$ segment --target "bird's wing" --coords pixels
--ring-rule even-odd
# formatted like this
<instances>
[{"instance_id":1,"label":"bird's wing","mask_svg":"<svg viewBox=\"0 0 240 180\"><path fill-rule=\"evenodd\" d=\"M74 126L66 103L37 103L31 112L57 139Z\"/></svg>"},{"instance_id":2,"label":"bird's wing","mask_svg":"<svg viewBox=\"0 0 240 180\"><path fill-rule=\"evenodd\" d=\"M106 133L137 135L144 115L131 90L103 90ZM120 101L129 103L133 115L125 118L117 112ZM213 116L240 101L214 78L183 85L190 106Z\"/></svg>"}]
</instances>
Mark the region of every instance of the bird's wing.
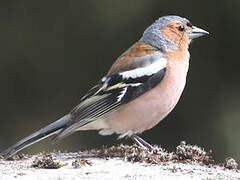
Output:
<instances>
[{"instance_id":1,"label":"bird's wing","mask_svg":"<svg viewBox=\"0 0 240 180\"><path fill-rule=\"evenodd\" d=\"M104 77L82 98L80 104L74 108L71 112L71 123L58 134L53 140L54 141L59 140L66 136L71 134L81 127L93 121L106 114L115 110L120 106L129 102L156 86L161 81L165 74L167 64L167 60L164 56L160 51L156 51L150 54L146 54L142 56L133 57L129 59L128 63L132 68L128 67L126 63L122 66L120 66L120 62L118 60L118 69L114 71L115 68L113 64L112 70ZM137 63L141 63L141 65L136 65ZM123 62L126 59L122 59ZM127 54L124 55L127 57Z\"/></svg>"}]
</instances>

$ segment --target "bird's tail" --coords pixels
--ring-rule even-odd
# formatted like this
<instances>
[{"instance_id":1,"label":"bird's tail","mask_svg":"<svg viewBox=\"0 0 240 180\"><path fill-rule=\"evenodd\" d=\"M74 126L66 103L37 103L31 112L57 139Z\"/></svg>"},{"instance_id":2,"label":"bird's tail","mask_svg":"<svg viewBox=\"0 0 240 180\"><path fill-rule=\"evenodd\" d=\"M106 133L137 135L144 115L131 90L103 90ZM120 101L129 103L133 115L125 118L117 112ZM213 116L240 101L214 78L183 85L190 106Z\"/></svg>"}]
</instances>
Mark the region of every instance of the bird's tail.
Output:
<instances>
[{"instance_id":1,"label":"bird's tail","mask_svg":"<svg viewBox=\"0 0 240 180\"><path fill-rule=\"evenodd\" d=\"M60 132L64 127L66 127L69 122L70 118L71 118L70 115L66 115L60 119L41 129L34 133L24 138L18 142L1 153L0 154L6 158L8 158L15 154L19 151L31 145L54 134L56 134Z\"/></svg>"}]
</instances>

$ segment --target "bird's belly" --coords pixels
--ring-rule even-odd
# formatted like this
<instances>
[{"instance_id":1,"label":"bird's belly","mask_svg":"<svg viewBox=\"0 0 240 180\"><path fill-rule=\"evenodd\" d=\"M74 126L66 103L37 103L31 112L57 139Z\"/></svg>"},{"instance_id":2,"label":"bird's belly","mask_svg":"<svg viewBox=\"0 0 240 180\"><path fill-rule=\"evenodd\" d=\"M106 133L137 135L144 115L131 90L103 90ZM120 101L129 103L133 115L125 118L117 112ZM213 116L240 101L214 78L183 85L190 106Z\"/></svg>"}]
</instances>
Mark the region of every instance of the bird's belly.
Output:
<instances>
[{"instance_id":1,"label":"bird's belly","mask_svg":"<svg viewBox=\"0 0 240 180\"><path fill-rule=\"evenodd\" d=\"M176 67L176 64L172 66L177 68L172 68L171 63L167 68L166 74L162 81L154 88L150 90L134 100L125 105L121 106L118 110L108 115L105 120L106 125L112 130L117 133L126 133L129 131L136 133L140 133L144 131L153 127L167 115L174 108L178 101L181 95L185 85L187 72L188 68L188 65L184 66L180 64L178 65L183 67Z\"/></svg>"}]
</instances>

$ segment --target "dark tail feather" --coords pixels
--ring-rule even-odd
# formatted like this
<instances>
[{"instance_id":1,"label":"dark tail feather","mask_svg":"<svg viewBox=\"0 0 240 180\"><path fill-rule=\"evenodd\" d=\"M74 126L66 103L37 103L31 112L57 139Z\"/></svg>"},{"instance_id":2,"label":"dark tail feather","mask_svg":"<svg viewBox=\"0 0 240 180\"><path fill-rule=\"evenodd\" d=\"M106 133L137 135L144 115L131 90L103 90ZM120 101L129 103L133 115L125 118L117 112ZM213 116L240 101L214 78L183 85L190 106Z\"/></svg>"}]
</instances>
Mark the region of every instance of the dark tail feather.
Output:
<instances>
[{"instance_id":1,"label":"dark tail feather","mask_svg":"<svg viewBox=\"0 0 240 180\"><path fill-rule=\"evenodd\" d=\"M56 134L60 132L62 128L67 127L65 126L69 123L70 117L70 115L66 115L60 119L41 129L34 133L24 138L18 142L1 153L0 154L5 157L8 158L15 154L19 151L31 145L54 134Z\"/></svg>"}]
</instances>

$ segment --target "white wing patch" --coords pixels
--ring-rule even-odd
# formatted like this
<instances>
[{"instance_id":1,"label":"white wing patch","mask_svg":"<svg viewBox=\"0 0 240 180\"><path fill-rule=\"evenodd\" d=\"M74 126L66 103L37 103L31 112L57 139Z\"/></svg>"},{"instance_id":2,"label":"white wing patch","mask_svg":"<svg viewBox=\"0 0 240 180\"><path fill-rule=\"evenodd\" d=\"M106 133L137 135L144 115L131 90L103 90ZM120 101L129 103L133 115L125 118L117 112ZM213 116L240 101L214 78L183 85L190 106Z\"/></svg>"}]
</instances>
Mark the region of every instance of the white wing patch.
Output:
<instances>
[{"instance_id":1,"label":"white wing patch","mask_svg":"<svg viewBox=\"0 0 240 180\"><path fill-rule=\"evenodd\" d=\"M126 79L131 78L136 78L141 77L147 75L145 76L149 76L156 73L161 70L165 68L166 68L167 64L167 59L165 58L161 58L157 60L153 63L145 67L138 68L136 69L123 72L122 72L119 74L123 76L122 77Z\"/></svg>"},{"instance_id":2,"label":"white wing patch","mask_svg":"<svg viewBox=\"0 0 240 180\"><path fill-rule=\"evenodd\" d=\"M116 84L107 88L106 90L110 91L108 90L118 89L130 86L135 87L140 85L143 83L128 83L130 84L123 83L119 83L117 84Z\"/></svg>"},{"instance_id":3,"label":"white wing patch","mask_svg":"<svg viewBox=\"0 0 240 180\"><path fill-rule=\"evenodd\" d=\"M121 100L124 96L127 90L127 87L125 87L121 92L121 93L118 97L117 101L120 102Z\"/></svg>"}]
</instances>

